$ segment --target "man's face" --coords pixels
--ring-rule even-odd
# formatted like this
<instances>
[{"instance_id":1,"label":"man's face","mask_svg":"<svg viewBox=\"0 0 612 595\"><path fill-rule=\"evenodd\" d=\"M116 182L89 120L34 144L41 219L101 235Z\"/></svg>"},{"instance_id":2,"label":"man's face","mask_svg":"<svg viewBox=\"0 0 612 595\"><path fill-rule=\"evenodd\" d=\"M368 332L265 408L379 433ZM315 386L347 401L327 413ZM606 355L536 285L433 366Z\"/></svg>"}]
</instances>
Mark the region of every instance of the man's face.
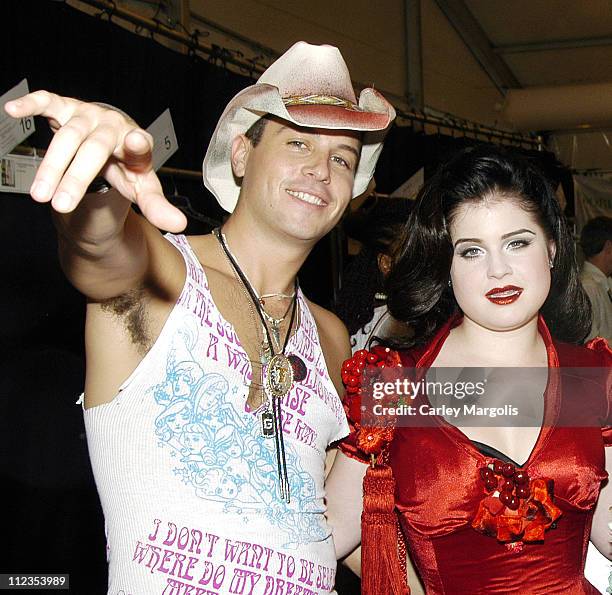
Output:
<instances>
[{"instance_id":1,"label":"man's face","mask_svg":"<svg viewBox=\"0 0 612 595\"><path fill-rule=\"evenodd\" d=\"M286 236L307 241L315 241L327 233L338 221L351 199L355 174L359 160L361 144L356 132L298 127L280 120L272 120L267 123L259 144L255 148L243 135L234 140L233 162L235 174L243 178L239 206L248 210L251 216L264 225Z\"/></svg>"}]
</instances>

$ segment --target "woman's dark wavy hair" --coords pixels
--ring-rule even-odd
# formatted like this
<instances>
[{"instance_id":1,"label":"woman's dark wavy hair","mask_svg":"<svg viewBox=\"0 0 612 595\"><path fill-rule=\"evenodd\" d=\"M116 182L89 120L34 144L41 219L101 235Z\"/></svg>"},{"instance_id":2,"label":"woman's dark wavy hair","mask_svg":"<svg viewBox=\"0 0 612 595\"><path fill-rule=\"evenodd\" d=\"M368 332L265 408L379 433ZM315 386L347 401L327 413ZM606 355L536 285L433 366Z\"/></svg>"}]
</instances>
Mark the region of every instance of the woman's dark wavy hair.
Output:
<instances>
[{"instance_id":1,"label":"woman's dark wavy hair","mask_svg":"<svg viewBox=\"0 0 612 595\"><path fill-rule=\"evenodd\" d=\"M412 326L415 331L415 341L396 340L396 346L427 342L435 333L459 308L449 283L453 251L449 231L450 224L459 207L464 204L477 203L495 194L517 200L522 209L532 214L545 233L557 245L551 273L551 289L540 311L554 337L565 342L579 343L587 336L591 323L591 306L579 280L579 272L571 234L551 186L540 170L531 160L508 149L489 145L480 145L462 150L439 169L420 191L410 217L404 229L402 245L386 284L390 312L396 318Z\"/></svg>"}]
</instances>

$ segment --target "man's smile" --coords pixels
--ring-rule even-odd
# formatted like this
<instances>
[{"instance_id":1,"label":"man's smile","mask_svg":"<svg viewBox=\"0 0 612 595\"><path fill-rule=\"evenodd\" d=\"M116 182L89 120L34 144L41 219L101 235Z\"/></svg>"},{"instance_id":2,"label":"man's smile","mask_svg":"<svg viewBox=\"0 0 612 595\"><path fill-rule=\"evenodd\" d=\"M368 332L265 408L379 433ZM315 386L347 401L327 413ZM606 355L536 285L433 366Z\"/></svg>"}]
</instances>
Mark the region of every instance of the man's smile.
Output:
<instances>
[{"instance_id":1,"label":"man's smile","mask_svg":"<svg viewBox=\"0 0 612 595\"><path fill-rule=\"evenodd\" d=\"M315 195L306 192L286 189L286 192L292 196L304 202L318 206L325 206L328 204L319 197Z\"/></svg>"}]
</instances>

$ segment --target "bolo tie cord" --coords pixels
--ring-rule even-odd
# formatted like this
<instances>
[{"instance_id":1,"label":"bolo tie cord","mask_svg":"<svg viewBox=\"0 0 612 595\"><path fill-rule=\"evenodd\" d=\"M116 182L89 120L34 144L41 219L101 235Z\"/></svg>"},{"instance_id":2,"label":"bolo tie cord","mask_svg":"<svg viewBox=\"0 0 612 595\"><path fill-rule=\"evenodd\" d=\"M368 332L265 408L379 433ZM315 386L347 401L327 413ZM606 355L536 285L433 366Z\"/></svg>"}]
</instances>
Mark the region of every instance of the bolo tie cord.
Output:
<instances>
[{"instance_id":1,"label":"bolo tie cord","mask_svg":"<svg viewBox=\"0 0 612 595\"><path fill-rule=\"evenodd\" d=\"M290 489L282 427L281 398L274 395L269 395L273 418L275 445L280 496L288 503L290 502ZM274 344L261 310L262 306L248 280L230 251L221 228L216 228L213 233L218 240L224 252L234 271L247 291L261 320L268 342L274 354ZM298 283L296 277L294 285L294 292L290 322L280 354L284 355L295 319L296 312Z\"/></svg>"}]
</instances>

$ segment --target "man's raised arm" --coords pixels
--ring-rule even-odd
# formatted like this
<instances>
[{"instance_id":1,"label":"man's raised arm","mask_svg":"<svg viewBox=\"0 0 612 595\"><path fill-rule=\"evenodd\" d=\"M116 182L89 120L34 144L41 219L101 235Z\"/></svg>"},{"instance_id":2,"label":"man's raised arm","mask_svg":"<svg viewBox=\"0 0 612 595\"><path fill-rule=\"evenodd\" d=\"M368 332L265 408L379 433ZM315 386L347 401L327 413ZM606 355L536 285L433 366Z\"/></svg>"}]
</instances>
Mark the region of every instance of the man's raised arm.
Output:
<instances>
[{"instance_id":1,"label":"man's raised arm","mask_svg":"<svg viewBox=\"0 0 612 595\"><path fill-rule=\"evenodd\" d=\"M160 183L152 168L151 155L153 144L151 136L126 115L108 107L63 97L44 91L38 91L5 104L5 111L14 118L38 115L47 118L55 134L37 173L31 189L31 197L38 202L50 202L59 236L60 259L66 275L77 288L91 299L102 300L114 297L138 286L147 275L150 251L160 236L154 228L131 211L129 203L136 203L147 220L154 226L170 231L181 231L186 223L185 216L165 199ZM113 188L106 193L88 192L88 187L97 176L103 176Z\"/></svg>"}]
</instances>

